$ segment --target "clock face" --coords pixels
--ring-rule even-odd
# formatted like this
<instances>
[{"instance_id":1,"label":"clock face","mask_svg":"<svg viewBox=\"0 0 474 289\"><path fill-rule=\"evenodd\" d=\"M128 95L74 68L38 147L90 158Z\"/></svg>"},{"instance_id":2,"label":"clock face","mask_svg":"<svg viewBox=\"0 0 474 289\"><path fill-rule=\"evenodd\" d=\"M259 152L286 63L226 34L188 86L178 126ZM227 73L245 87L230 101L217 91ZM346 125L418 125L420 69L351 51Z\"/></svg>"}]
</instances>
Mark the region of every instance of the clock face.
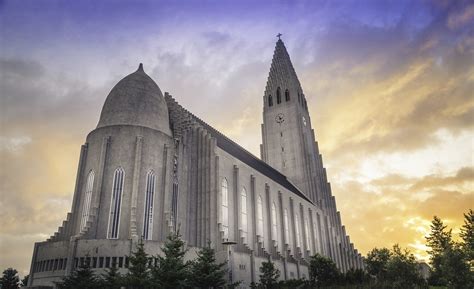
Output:
<instances>
[{"instance_id":1,"label":"clock face","mask_svg":"<svg viewBox=\"0 0 474 289\"><path fill-rule=\"evenodd\" d=\"M305 127L306 125L306 120L304 116L303 115L302 120Z\"/></svg>"},{"instance_id":2,"label":"clock face","mask_svg":"<svg viewBox=\"0 0 474 289\"><path fill-rule=\"evenodd\" d=\"M280 124L283 122L284 122L284 115L283 113L279 113L275 118L276 122Z\"/></svg>"}]
</instances>

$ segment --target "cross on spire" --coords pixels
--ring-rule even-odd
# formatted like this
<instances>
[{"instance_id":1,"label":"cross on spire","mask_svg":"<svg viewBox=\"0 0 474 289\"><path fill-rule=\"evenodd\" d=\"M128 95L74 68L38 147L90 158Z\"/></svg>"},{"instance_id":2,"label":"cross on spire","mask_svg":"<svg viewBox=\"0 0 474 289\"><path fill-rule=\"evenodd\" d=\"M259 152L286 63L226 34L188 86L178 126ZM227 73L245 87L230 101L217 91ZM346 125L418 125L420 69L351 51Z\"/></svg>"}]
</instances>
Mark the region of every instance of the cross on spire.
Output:
<instances>
[{"instance_id":1,"label":"cross on spire","mask_svg":"<svg viewBox=\"0 0 474 289\"><path fill-rule=\"evenodd\" d=\"M282 38L279 38L283 35L280 33L278 33L277 36L279 39L280 40Z\"/></svg>"}]
</instances>

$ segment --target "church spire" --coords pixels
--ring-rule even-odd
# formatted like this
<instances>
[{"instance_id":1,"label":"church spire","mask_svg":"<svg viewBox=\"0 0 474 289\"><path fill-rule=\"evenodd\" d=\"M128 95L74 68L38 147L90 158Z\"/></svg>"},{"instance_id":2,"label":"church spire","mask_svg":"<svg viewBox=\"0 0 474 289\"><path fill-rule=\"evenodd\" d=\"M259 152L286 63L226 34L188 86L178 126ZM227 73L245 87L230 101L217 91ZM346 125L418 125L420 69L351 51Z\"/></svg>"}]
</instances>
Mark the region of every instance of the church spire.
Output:
<instances>
[{"instance_id":1,"label":"church spire","mask_svg":"<svg viewBox=\"0 0 474 289\"><path fill-rule=\"evenodd\" d=\"M281 38L280 32L277 36L278 38L276 44L272 61L268 78L265 93L267 95L275 95L279 86L284 92L283 88L298 94L302 94L302 89L289 55L285 46Z\"/></svg>"}]
</instances>

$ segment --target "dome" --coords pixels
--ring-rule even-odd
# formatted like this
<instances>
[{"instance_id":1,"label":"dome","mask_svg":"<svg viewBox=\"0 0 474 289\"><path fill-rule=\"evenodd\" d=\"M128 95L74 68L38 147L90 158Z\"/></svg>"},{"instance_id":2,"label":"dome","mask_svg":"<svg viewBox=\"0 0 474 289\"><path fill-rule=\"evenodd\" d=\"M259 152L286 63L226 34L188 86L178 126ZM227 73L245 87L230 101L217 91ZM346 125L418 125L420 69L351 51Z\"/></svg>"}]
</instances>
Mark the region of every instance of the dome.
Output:
<instances>
[{"instance_id":1,"label":"dome","mask_svg":"<svg viewBox=\"0 0 474 289\"><path fill-rule=\"evenodd\" d=\"M107 97L103 106L99 122L97 128L115 125L133 125L146 127L161 131L166 134L171 135L169 124L168 108L161 91L157 84L144 72L142 63L140 64L138 70L119 81L112 89Z\"/></svg>"}]
</instances>

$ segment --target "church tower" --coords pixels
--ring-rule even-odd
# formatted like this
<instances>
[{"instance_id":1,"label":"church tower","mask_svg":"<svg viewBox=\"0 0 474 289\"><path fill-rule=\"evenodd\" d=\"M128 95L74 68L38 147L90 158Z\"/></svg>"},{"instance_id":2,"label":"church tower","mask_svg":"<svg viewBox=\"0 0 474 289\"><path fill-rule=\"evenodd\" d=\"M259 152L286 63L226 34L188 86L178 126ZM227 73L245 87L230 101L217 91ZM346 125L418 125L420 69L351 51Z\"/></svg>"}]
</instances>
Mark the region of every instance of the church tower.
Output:
<instances>
[{"instance_id":1,"label":"church tower","mask_svg":"<svg viewBox=\"0 0 474 289\"><path fill-rule=\"evenodd\" d=\"M319 155L316 145L313 131L311 124L306 98L283 41L279 38L276 45L265 90L264 100L262 132L261 159L281 172L315 203L322 197L318 197L318 160Z\"/></svg>"}]
</instances>

